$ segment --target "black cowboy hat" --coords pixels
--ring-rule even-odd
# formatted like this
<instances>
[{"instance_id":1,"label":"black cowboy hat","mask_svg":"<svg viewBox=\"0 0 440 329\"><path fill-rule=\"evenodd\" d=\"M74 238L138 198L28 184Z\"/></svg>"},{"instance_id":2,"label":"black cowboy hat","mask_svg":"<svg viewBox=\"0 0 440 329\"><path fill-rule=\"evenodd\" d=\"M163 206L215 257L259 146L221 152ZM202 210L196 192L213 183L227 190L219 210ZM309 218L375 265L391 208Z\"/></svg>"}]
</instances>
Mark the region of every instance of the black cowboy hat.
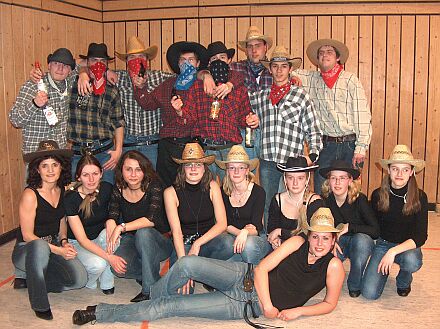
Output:
<instances>
[{"instance_id":1,"label":"black cowboy hat","mask_svg":"<svg viewBox=\"0 0 440 329\"><path fill-rule=\"evenodd\" d=\"M72 70L74 70L76 65L75 61L72 54L68 49L64 48L60 48L56 50L55 50L53 54L49 54L47 58L47 63L53 62L53 61L65 64L70 66Z\"/></svg>"},{"instance_id":2,"label":"black cowboy hat","mask_svg":"<svg viewBox=\"0 0 440 329\"><path fill-rule=\"evenodd\" d=\"M282 171L285 172L307 172L315 169L319 167L318 165L314 164L310 166L307 163L307 161L305 157L289 157L286 163L284 164L277 164L277 168Z\"/></svg>"},{"instance_id":3,"label":"black cowboy hat","mask_svg":"<svg viewBox=\"0 0 440 329\"><path fill-rule=\"evenodd\" d=\"M208 55L208 58L210 58L220 53L226 53L228 58L229 59L233 58L233 57L235 53L235 49L233 48L227 49L227 48L224 43L220 41L216 41L208 45L207 51Z\"/></svg>"},{"instance_id":4,"label":"black cowboy hat","mask_svg":"<svg viewBox=\"0 0 440 329\"><path fill-rule=\"evenodd\" d=\"M176 74L180 74L179 62L180 54L188 52L194 52L197 56L200 62L199 69L206 69L209 59L207 55L207 52L205 47L198 43L194 42L181 41L173 44L168 48L166 56L168 64L171 68Z\"/></svg>"},{"instance_id":5,"label":"black cowboy hat","mask_svg":"<svg viewBox=\"0 0 440 329\"><path fill-rule=\"evenodd\" d=\"M334 160L331 165L330 167L322 168L319 171L319 173L322 177L327 178L328 173L335 170L340 171L344 171L348 173L352 176L353 179L357 179L360 175L360 171L354 168L348 163L346 161L340 160Z\"/></svg>"},{"instance_id":6,"label":"black cowboy hat","mask_svg":"<svg viewBox=\"0 0 440 329\"><path fill-rule=\"evenodd\" d=\"M92 43L90 44L89 45L87 55L79 55L79 57L83 59L94 58L103 58L108 60L112 60L115 58L113 57L108 56L106 44L102 43L98 44L96 43Z\"/></svg>"}]
</instances>

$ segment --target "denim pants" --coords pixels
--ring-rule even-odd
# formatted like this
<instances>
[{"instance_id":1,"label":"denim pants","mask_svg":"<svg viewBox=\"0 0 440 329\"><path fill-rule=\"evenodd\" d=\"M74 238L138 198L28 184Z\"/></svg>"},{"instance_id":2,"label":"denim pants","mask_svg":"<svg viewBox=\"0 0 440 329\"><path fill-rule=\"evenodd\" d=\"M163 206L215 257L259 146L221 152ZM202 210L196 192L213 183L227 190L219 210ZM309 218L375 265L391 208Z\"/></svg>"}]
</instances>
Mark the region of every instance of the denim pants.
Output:
<instances>
[{"instance_id":1,"label":"denim pants","mask_svg":"<svg viewBox=\"0 0 440 329\"><path fill-rule=\"evenodd\" d=\"M20 242L15 245L12 255L12 260L15 266L20 270L26 272L29 298L32 309L36 311L46 311L50 309L48 297L48 292L61 292L66 290L77 289L84 287L87 281L87 273L84 267L78 259L69 260L65 260L62 256L52 253L48 243L40 238L29 242Z\"/></svg>"},{"instance_id":2,"label":"denim pants","mask_svg":"<svg viewBox=\"0 0 440 329\"><path fill-rule=\"evenodd\" d=\"M110 289L114 287L114 276L111 271L111 267L109 263L104 259L93 253L81 246L79 242L73 239L69 239L69 243L73 245L78 252L77 257L86 269L88 275L88 279L86 287L90 289L97 289L97 281L99 278L100 284L100 288L104 290ZM98 237L90 241L97 245L106 252L107 245L106 240L106 231L104 228L100 233Z\"/></svg>"},{"instance_id":3,"label":"denim pants","mask_svg":"<svg viewBox=\"0 0 440 329\"><path fill-rule=\"evenodd\" d=\"M124 153L130 150L136 150L140 152L149 159L153 166L154 170L156 170L156 166L158 153L158 143L150 145L130 146L124 146L123 151ZM137 136L126 134L124 138L124 144L135 143L140 143L159 140L159 135L157 134L149 136Z\"/></svg>"},{"instance_id":4,"label":"denim pants","mask_svg":"<svg viewBox=\"0 0 440 329\"><path fill-rule=\"evenodd\" d=\"M388 250L397 245L396 243L392 243L379 238L376 243L364 275L362 287L362 295L368 299L378 299L381 295L384 289L388 276L377 272L378 266L381 260ZM422 265L422 260L423 256L420 248L415 248L396 255L394 262L400 266L399 272L396 278L396 285L398 289L405 289L410 287L413 278L412 274L420 269Z\"/></svg>"},{"instance_id":5,"label":"denim pants","mask_svg":"<svg viewBox=\"0 0 440 329\"><path fill-rule=\"evenodd\" d=\"M222 260L227 260L233 256L233 251L227 238L228 233L222 233L206 243L200 247L200 251L198 255L202 257L217 259ZM170 267L177 261L177 255L174 247L172 254L171 254L170 258ZM184 245L185 250L185 254L189 254L188 253L191 248L191 245Z\"/></svg>"},{"instance_id":6,"label":"denim pants","mask_svg":"<svg viewBox=\"0 0 440 329\"><path fill-rule=\"evenodd\" d=\"M158 281L151 289L151 300L130 304L113 305L109 304L99 304L96 309L96 322L109 322L150 321L170 317L196 317L222 320L243 319L245 301L251 300L257 316L262 314L255 289L251 292L247 293L243 291L243 279L247 271L247 267L245 263L223 261L194 256L185 256L178 260L165 276ZM185 285L190 278L196 281L204 283L218 289L214 292L186 295L178 295L176 290Z\"/></svg>"},{"instance_id":7,"label":"denim pants","mask_svg":"<svg viewBox=\"0 0 440 329\"><path fill-rule=\"evenodd\" d=\"M172 158L181 158L185 143L189 142L192 138L188 137L186 138L180 138L176 141L172 138L164 138L160 140L158 145L157 168L157 172L166 187L171 186L174 182L180 165L176 163Z\"/></svg>"},{"instance_id":8,"label":"denim pants","mask_svg":"<svg viewBox=\"0 0 440 329\"><path fill-rule=\"evenodd\" d=\"M318 161L319 168L323 168L330 167L334 160L345 160L348 164L352 164L353 157L355 148L355 141L350 141L348 142L339 143L333 142L324 142L323 149L320 151ZM321 188L323 183L325 179L316 171L314 174L314 192L321 195Z\"/></svg>"},{"instance_id":9,"label":"denim pants","mask_svg":"<svg viewBox=\"0 0 440 329\"><path fill-rule=\"evenodd\" d=\"M244 248L242 252L238 254L234 254L228 261L235 261L254 264L254 265L258 265L259 263L272 249L266 238L259 236L248 235ZM233 254L233 245L237 236L229 233L225 237L228 242L228 248L230 248Z\"/></svg>"},{"instance_id":10,"label":"denim pants","mask_svg":"<svg viewBox=\"0 0 440 329\"><path fill-rule=\"evenodd\" d=\"M271 201L274 195L278 192L280 183L280 179L282 178L282 172L277 169L276 162L272 161L267 161L260 158L260 182L266 193L266 197L264 211L264 230L266 233L267 229L268 214Z\"/></svg>"},{"instance_id":11,"label":"denim pants","mask_svg":"<svg viewBox=\"0 0 440 329\"><path fill-rule=\"evenodd\" d=\"M98 160L102 167L110 158L110 154L108 152L113 150L113 148L109 149L93 156ZM104 170L102 180L108 182L112 184L114 184L114 170ZM77 165L82 156L74 154L72 158L71 166L72 168L72 180L75 181L75 173ZM81 149L78 147L73 146L73 150L79 151Z\"/></svg>"},{"instance_id":12,"label":"denim pants","mask_svg":"<svg viewBox=\"0 0 440 329\"><path fill-rule=\"evenodd\" d=\"M163 236L160 232L153 228L144 228L137 230L135 234L127 233L121 236L120 244L114 254L120 256L127 262L125 274L117 273L111 269L116 276L131 279L135 279L142 282L142 292L145 294L150 294L149 287L160 279L160 263L169 257L173 249L172 244L170 239Z\"/></svg>"},{"instance_id":13,"label":"denim pants","mask_svg":"<svg viewBox=\"0 0 440 329\"><path fill-rule=\"evenodd\" d=\"M360 291L362 286L362 280L365 268L374 246L374 241L369 235L362 233L356 233L354 234L345 234L340 237L338 243L343 252L342 256L338 251L338 257L343 261L348 258L350 259L350 270L347 281L347 284L349 291Z\"/></svg>"},{"instance_id":14,"label":"denim pants","mask_svg":"<svg viewBox=\"0 0 440 329\"><path fill-rule=\"evenodd\" d=\"M209 150L205 149L205 154L206 156L211 155L215 155L215 159L218 160L223 161L227 160L227 156L230 150L230 148L223 148L225 149L217 150ZM218 176L220 180L220 185L222 184L224 176L225 176L225 170L224 170L217 166L215 162L210 165L209 164L209 169L213 175L215 180L217 175Z\"/></svg>"}]
</instances>

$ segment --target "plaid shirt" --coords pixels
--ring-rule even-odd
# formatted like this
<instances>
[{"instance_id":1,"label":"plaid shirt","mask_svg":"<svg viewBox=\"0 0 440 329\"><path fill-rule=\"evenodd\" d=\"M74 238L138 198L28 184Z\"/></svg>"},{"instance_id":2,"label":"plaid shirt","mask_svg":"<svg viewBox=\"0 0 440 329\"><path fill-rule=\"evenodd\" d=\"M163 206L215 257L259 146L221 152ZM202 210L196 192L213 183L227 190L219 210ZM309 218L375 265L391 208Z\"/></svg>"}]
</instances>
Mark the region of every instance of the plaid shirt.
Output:
<instances>
[{"instance_id":1,"label":"plaid shirt","mask_svg":"<svg viewBox=\"0 0 440 329\"><path fill-rule=\"evenodd\" d=\"M68 135L70 140L77 142L87 142L105 139L113 138L113 133L116 129L125 125L119 92L116 86L112 86L107 82L104 94L100 95L91 94L84 96L78 95L77 79L72 87L71 95L69 105L70 111Z\"/></svg>"},{"instance_id":2,"label":"plaid shirt","mask_svg":"<svg viewBox=\"0 0 440 329\"><path fill-rule=\"evenodd\" d=\"M51 126L48 123L42 109L37 107L33 102L33 100L38 91L37 84L29 80L21 88L14 104L9 113L10 122L17 128L22 128L23 143L22 147L23 155L37 150L39 142L43 140L53 140L57 142L60 148L66 147L67 125L69 114L68 105L69 99L69 95L63 96L54 88L49 83L47 74L42 77L48 91L48 96L49 100L47 105L53 108L58 119L58 124ZM66 87L69 91L77 74L70 74L66 79Z\"/></svg>"},{"instance_id":3,"label":"plaid shirt","mask_svg":"<svg viewBox=\"0 0 440 329\"><path fill-rule=\"evenodd\" d=\"M260 157L265 160L280 163L286 163L289 157L296 157L303 154L304 150L304 140L306 139L309 145L310 153L314 153L318 155L322 147L322 137L318 119L309 96L303 89L292 85L290 90L286 96L276 105L272 105L271 101L269 98L270 88L250 94L250 102L254 111L258 114L262 133Z\"/></svg>"},{"instance_id":4,"label":"plaid shirt","mask_svg":"<svg viewBox=\"0 0 440 329\"><path fill-rule=\"evenodd\" d=\"M271 87L272 83L272 76L267 68L266 68L261 72L259 81L258 83L251 69L249 60L241 60L243 61L235 62L231 63L230 66L232 70L239 72L244 76L244 84L247 89L250 93L266 89Z\"/></svg>"},{"instance_id":5,"label":"plaid shirt","mask_svg":"<svg viewBox=\"0 0 440 329\"><path fill-rule=\"evenodd\" d=\"M124 70L125 71L118 71L119 77L117 84L120 93L122 106L123 106L125 120L126 122L125 133L129 135L140 136L149 136L159 134L159 130L161 126L161 114L160 109L156 107L152 107L147 111L142 110L138 103L136 101L134 95L134 87L128 72ZM146 92L151 92L164 81L175 74L154 70L147 70L146 75L147 79L146 84Z\"/></svg>"},{"instance_id":6,"label":"plaid shirt","mask_svg":"<svg viewBox=\"0 0 440 329\"><path fill-rule=\"evenodd\" d=\"M294 72L301 78L304 88L309 94L314 103L316 113L320 121L321 127L324 135L335 137L353 134L357 135L355 153L364 154L370 143L372 134L371 115L363 87L358 79L354 74L344 71L341 72L336 83L332 89L328 88L324 82L319 71L296 70Z\"/></svg>"}]
</instances>

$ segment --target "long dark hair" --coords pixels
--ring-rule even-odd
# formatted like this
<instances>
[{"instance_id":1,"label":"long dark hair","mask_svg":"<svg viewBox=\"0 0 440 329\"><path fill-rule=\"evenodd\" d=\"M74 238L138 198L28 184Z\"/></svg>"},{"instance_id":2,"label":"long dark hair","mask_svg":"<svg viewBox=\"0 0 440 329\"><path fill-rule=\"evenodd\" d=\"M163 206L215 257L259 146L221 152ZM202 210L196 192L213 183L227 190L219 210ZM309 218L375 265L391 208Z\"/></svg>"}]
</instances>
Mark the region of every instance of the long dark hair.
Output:
<instances>
[{"instance_id":1,"label":"long dark hair","mask_svg":"<svg viewBox=\"0 0 440 329\"><path fill-rule=\"evenodd\" d=\"M205 163L204 162L204 167L205 171L200 182L201 187L203 192L206 192L210 190L210 184L213 179L214 179L212 174L207 164ZM175 187L179 189L183 189L185 188L186 180L186 176L185 171L184 164L181 164L178 170L178 172L174 183Z\"/></svg>"},{"instance_id":2,"label":"long dark hair","mask_svg":"<svg viewBox=\"0 0 440 329\"><path fill-rule=\"evenodd\" d=\"M118 163L115 169L115 176L116 186L120 189L124 189L128 187L128 183L124 180L122 172L124 163L126 159L132 159L137 161L144 175L143 179L141 183L141 189L144 193L146 191L151 181L159 179L157 174L154 170L152 164L149 159L140 152L136 150L131 150L124 153Z\"/></svg>"},{"instance_id":3,"label":"long dark hair","mask_svg":"<svg viewBox=\"0 0 440 329\"><path fill-rule=\"evenodd\" d=\"M61 171L60 176L57 182L57 186L64 189L64 187L70 183L71 179L71 161L61 156L53 155L47 155L35 159L29 164L28 169L27 185L32 188L36 189L42 187L42 181L40 173L38 172L38 168L42 161L49 159L53 159L58 162L61 166Z\"/></svg>"}]
</instances>

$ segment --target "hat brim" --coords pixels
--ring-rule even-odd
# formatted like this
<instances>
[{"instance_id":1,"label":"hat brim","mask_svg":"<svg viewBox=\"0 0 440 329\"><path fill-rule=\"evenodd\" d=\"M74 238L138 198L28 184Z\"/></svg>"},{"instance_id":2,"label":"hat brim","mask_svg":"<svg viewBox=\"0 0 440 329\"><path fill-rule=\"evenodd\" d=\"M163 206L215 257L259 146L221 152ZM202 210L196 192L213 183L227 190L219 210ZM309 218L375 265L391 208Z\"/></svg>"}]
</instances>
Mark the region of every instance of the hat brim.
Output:
<instances>
[{"instance_id":1,"label":"hat brim","mask_svg":"<svg viewBox=\"0 0 440 329\"><path fill-rule=\"evenodd\" d=\"M340 223L336 228L328 225L317 225L311 226L308 224L307 223L305 229L308 231L323 233L338 233L342 231L344 224Z\"/></svg>"},{"instance_id":2,"label":"hat brim","mask_svg":"<svg viewBox=\"0 0 440 329\"><path fill-rule=\"evenodd\" d=\"M239 41L238 44L239 49L245 52L246 52L247 47L247 43L250 41L257 40L261 40L265 41L267 46L267 50L268 50L272 47L273 43L273 39L271 37L264 35L260 35L262 36L251 37L246 40Z\"/></svg>"},{"instance_id":3,"label":"hat brim","mask_svg":"<svg viewBox=\"0 0 440 329\"><path fill-rule=\"evenodd\" d=\"M294 57L290 58L287 58L286 61L292 64L292 70L295 70L301 67L302 62L302 58L298 57ZM270 63L274 61L262 60L261 59L261 63L268 69L269 69Z\"/></svg>"},{"instance_id":4,"label":"hat brim","mask_svg":"<svg viewBox=\"0 0 440 329\"><path fill-rule=\"evenodd\" d=\"M180 41L173 44L168 48L166 56L168 64L175 74L180 74L179 62L179 58L182 52L194 52L197 56L200 62L199 69L206 69L209 60L206 48L199 43L193 42Z\"/></svg>"},{"instance_id":5,"label":"hat brim","mask_svg":"<svg viewBox=\"0 0 440 329\"><path fill-rule=\"evenodd\" d=\"M39 151L28 153L23 155L23 158L25 162L30 163L36 159L41 157L48 156L52 156L50 155L61 157L66 159L70 159L73 155L73 151L72 150L64 149L59 149L55 150L51 150Z\"/></svg>"},{"instance_id":6,"label":"hat brim","mask_svg":"<svg viewBox=\"0 0 440 329\"><path fill-rule=\"evenodd\" d=\"M179 164L192 163L204 163L208 165L212 164L213 163L215 159L215 155L209 155L204 157L195 159L180 159L172 157L173 161Z\"/></svg>"},{"instance_id":7,"label":"hat brim","mask_svg":"<svg viewBox=\"0 0 440 329\"><path fill-rule=\"evenodd\" d=\"M331 46L337 49L340 54L339 60L341 64L345 64L349 57L349 50L347 46L343 43L339 41L332 39L321 39L311 42L307 48L306 52L309 59L315 66L318 66L318 51L321 47L326 45Z\"/></svg>"},{"instance_id":8,"label":"hat brim","mask_svg":"<svg viewBox=\"0 0 440 329\"><path fill-rule=\"evenodd\" d=\"M388 171L390 163L391 164L408 164L414 167L414 171L417 173L423 170L425 166L425 161L420 159L406 160L395 160L381 159L379 162L382 168Z\"/></svg>"},{"instance_id":9,"label":"hat brim","mask_svg":"<svg viewBox=\"0 0 440 329\"><path fill-rule=\"evenodd\" d=\"M80 55L78 56L82 59L86 59L94 57L96 58L96 56L95 56ZM109 61L116 59L114 58L116 57L112 57L106 56L108 57L100 57L98 58L103 58Z\"/></svg>"},{"instance_id":10,"label":"hat brim","mask_svg":"<svg viewBox=\"0 0 440 329\"><path fill-rule=\"evenodd\" d=\"M141 54L145 54L148 60L152 60L157 56L158 48L157 46L151 46L151 47L144 49L139 50L128 53L120 53L115 51L115 55L120 59L124 61L126 61L127 57L130 55Z\"/></svg>"},{"instance_id":11,"label":"hat brim","mask_svg":"<svg viewBox=\"0 0 440 329\"><path fill-rule=\"evenodd\" d=\"M288 167L282 164L277 164L277 167L280 171L285 172L307 172L316 170L319 166L320 165L314 165L306 167Z\"/></svg>"},{"instance_id":12,"label":"hat brim","mask_svg":"<svg viewBox=\"0 0 440 329\"><path fill-rule=\"evenodd\" d=\"M360 171L357 170L353 168L335 167L328 167L326 168L322 168L319 170L319 174L324 178L327 178L328 174L332 171L343 171L349 173L355 181L360 175Z\"/></svg>"},{"instance_id":13,"label":"hat brim","mask_svg":"<svg viewBox=\"0 0 440 329\"><path fill-rule=\"evenodd\" d=\"M218 166L219 167L224 170L226 169L226 164L231 163L243 163L248 165L249 166L249 170L252 171L258 166L259 160L260 159L252 159L250 160L235 160L227 161L215 160L215 161Z\"/></svg>"}]
</instances>

